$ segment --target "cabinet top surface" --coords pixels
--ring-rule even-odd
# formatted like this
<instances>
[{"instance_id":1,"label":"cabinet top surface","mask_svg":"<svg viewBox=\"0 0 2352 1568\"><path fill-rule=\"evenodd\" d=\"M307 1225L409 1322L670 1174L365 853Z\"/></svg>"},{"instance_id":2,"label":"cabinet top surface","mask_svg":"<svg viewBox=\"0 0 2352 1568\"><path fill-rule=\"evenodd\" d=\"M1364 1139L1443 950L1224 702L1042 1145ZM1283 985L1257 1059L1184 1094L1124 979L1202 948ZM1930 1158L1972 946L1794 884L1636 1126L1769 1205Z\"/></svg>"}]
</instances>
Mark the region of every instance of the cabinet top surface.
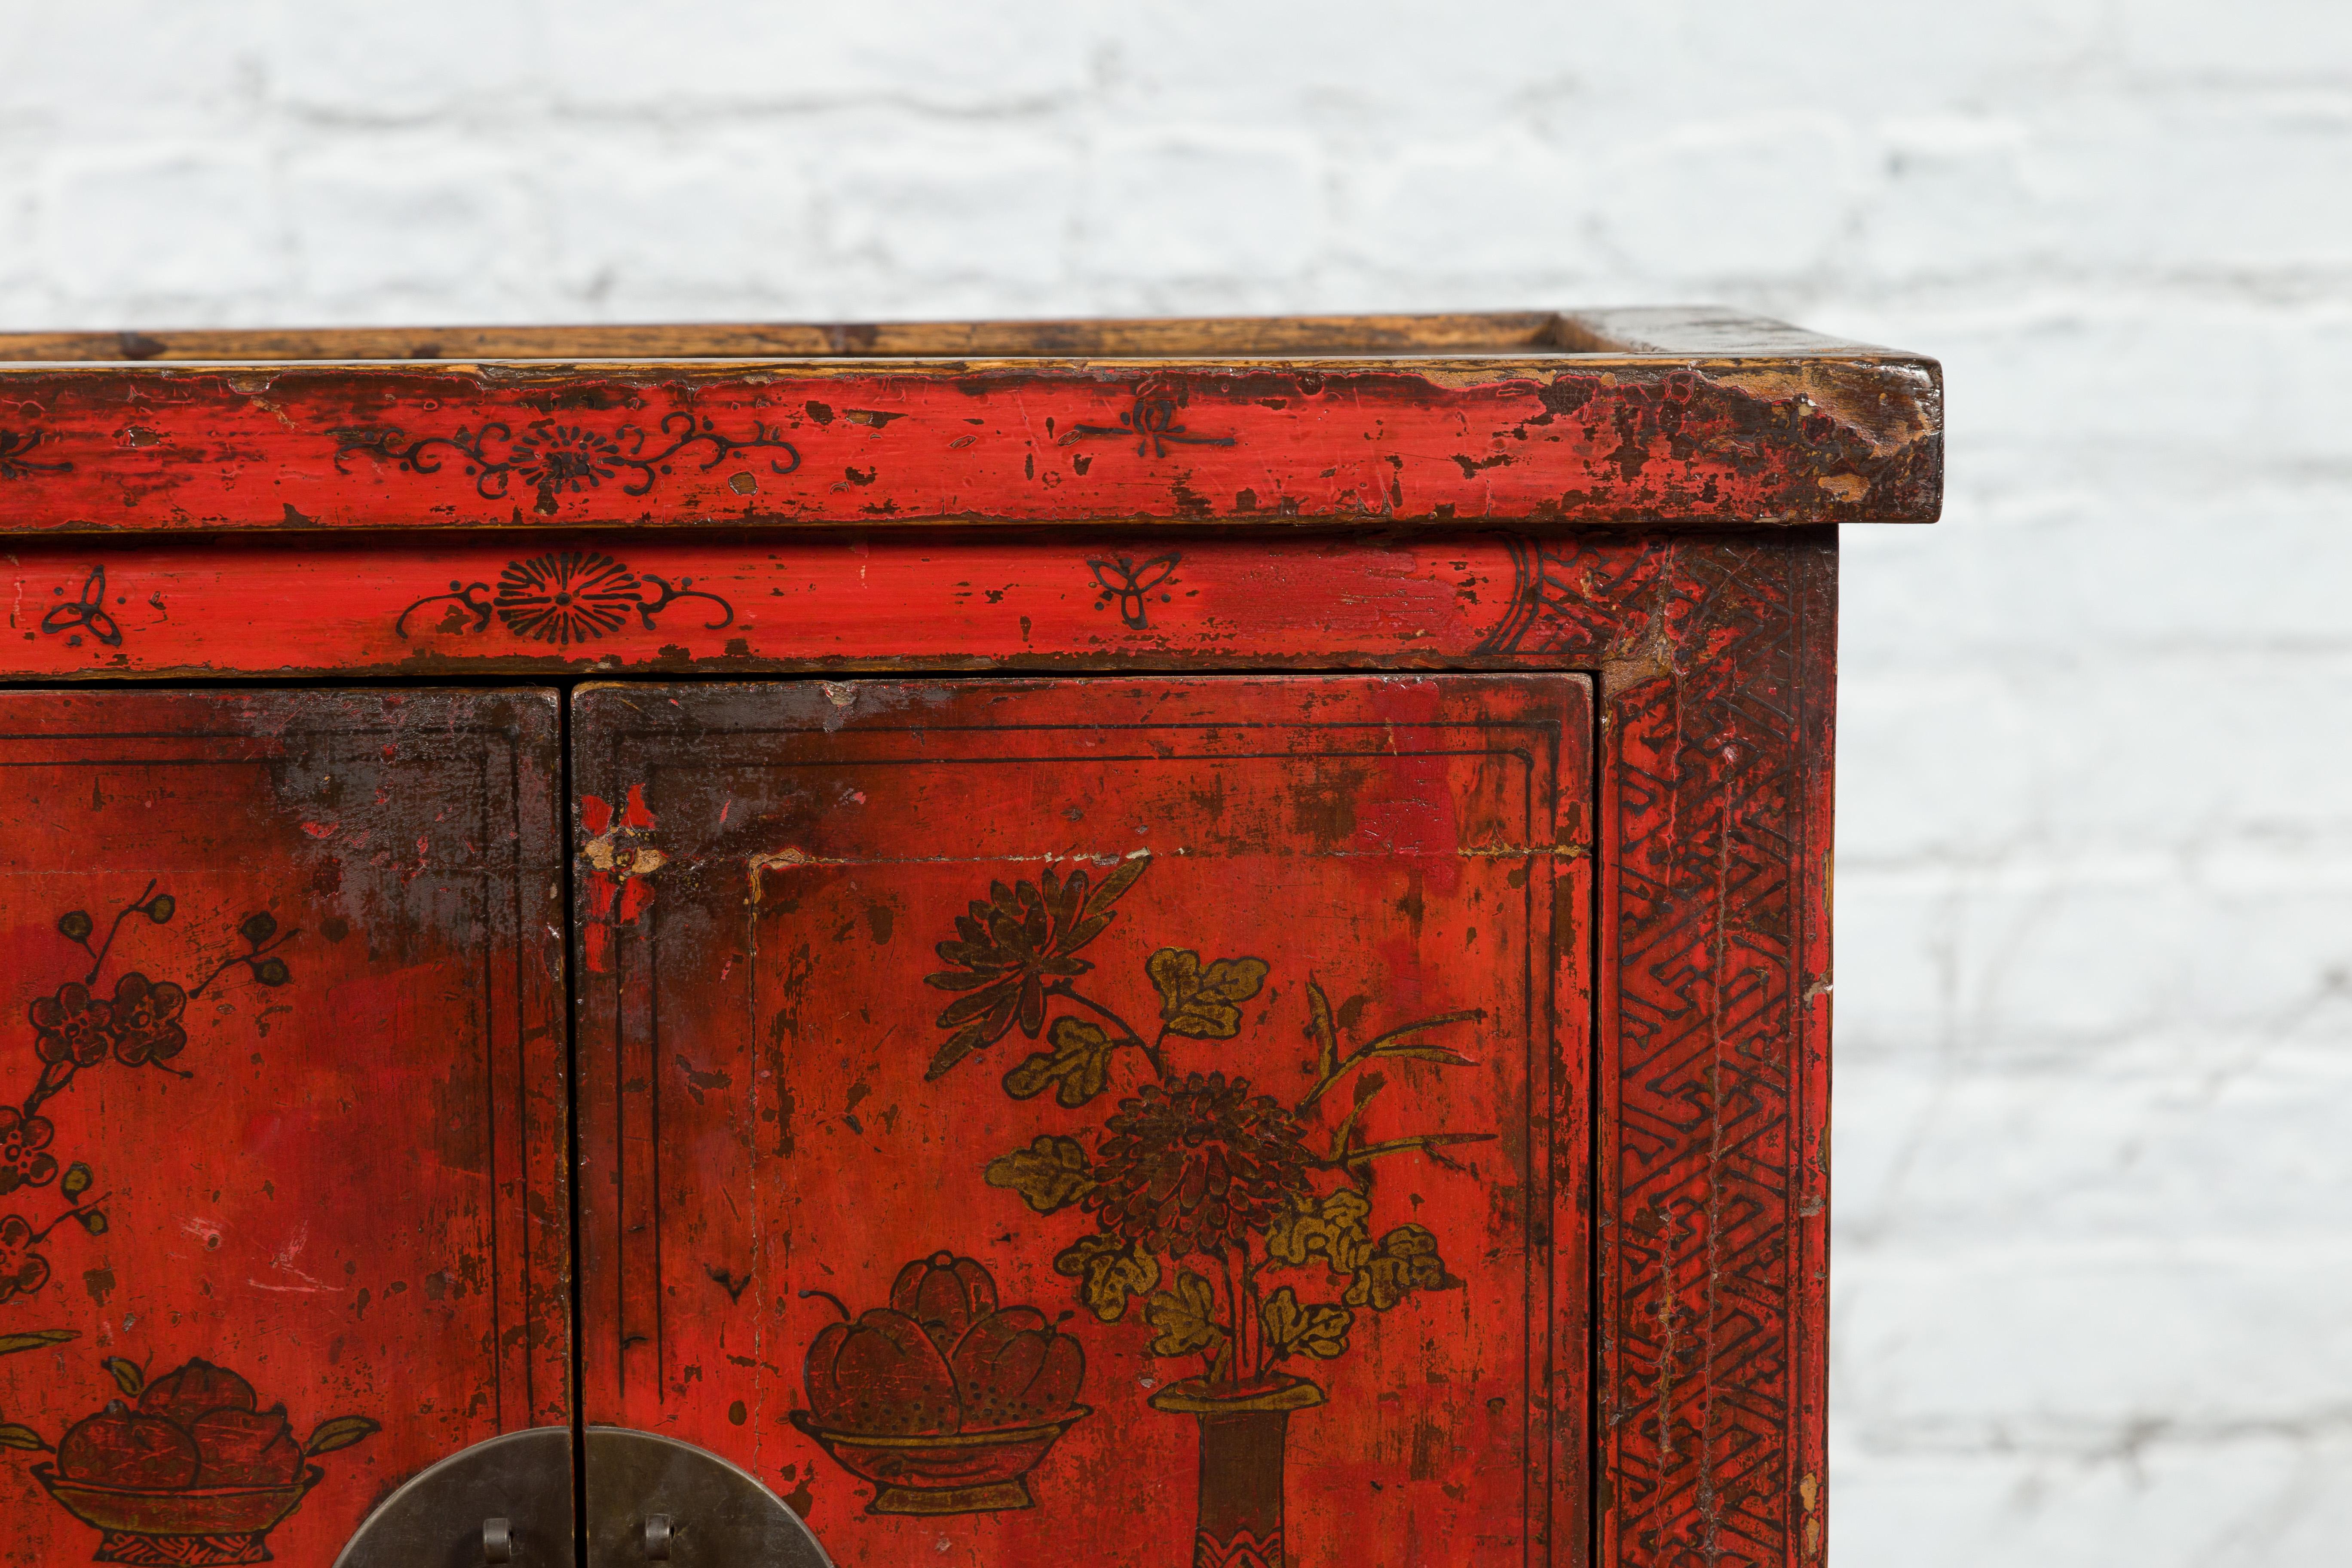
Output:
<instances>
[{"instance_id":1,"label":"cabinet top surface","mask_svg":"<svg viewBox=\"0 0 2352 1568\"><path fill-rule=\"evenodd\" d=\"M749 324L0 334L0 532L205 532L313 528L427 529L1151 522L1177 525L1751 527L1936 519L1942 490L1942 373L1935 361L1707 307L1466 314L835 325Z\"/></svg>"},{"instance_id":2,"label":"cabinet top surface","mask_svg":"<svg viewBox=\"0 0 2352 1568\"><path fill-rule=\"evenodd\" d=\"M313 362L521 362L1022 359L1201 362L1244 359L1525 361L1530 359L1806 359L1934 367L1925 357L1813 333L1777 321L1711 306L1599 310L1305 316L845 323L699 323L0 332L0 364L274 364Z\"/></svg>"}]
</instances>

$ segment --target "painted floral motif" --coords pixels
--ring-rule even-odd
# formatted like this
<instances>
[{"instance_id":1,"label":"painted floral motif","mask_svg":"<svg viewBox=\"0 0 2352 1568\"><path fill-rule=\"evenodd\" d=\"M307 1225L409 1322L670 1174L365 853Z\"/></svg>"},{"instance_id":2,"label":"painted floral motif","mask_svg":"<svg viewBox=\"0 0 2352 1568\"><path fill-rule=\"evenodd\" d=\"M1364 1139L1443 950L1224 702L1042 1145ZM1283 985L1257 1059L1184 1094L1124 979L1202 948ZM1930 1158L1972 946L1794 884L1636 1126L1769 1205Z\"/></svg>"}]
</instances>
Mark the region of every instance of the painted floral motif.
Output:
<instances>
[{"instance_id":1,"label":"painted floral motif","mask_svg":"<svg viewBox=\"0 0 2352 1568\"><path fill-rule=\"evenodd\" d=\"M38 1291L48 1280L51 1268L46 1258L32 1249L42 1235L35 1232L29 1222L13 1213L0 1219L0 1304Z\"/></svg>"},{"instance_id":2,"label":"painted floral motif","mask_svg":"<svg viewBox=\"0 0 2352 1568\"><path fill-rule=\"evenodd\" d=\"M605 479L618 478L627 461L618 440L582 426L538 421L515 441L509 460L515 476L543 493L565 490L574 493L600 487Z\"/></svg>"},{"instance_id":3,"label":"painted floral motif","mask_svg":"<svg viewBox=\"0 0 2352 1568\"><path fill-rule=\"evenodd\" d=\"M1082 1208L1097 1213L1105 1233L1127 1247L1183 1258L1196 1251L1212 1259L1245 1247L1252 1233L1263 1234L1307 1193L1309 1156L1297 1119L1267 1095L1250 1095L1248 1079L1192 1072L1180 1084L1146 1083L1108 1119L1097 1154L1097 1187L1080 1200Z\"/></svg>"},{"instance_id":4,"label":"painted floral motif","mask_svg":"<svg viewBox=\"0 0 2352 1568\"><path fill-rule=\"evenodd\" d=\"M152 983L143 974L133 971L118 979L111 1008L110 1033L115 1058L124 1065L133 1068L165 1060L179 1054L187 1041L179 1021L188 1000L188 992L172 982Z\"/></svg>"},{"instance_id":5,"label":"painted floral motif","mask_svg":"<svg viewBox=\"0 0 2352 1568\"><path fill-rule=\"evenodd\" d=\"M14 1106L0 1105L0 1196L22 1187L45 1185L56 1178L59 1166L56 1158L46 1152L54 1136L54 1126L47 1119L25 1113Z\"/></svg>"},{"instance_id":6,"label":"painted floral motif","mask_svg":"<svg viewBox=\"0 0 2352 1568\"><path fill-rule=\"evenodd\" d=\"M68 1220L95 1237L110 1226L104 1194L90 1196L95 1182L90 1167L79 1160L64 1166L51 1149L56 1127L39 1110L83 1074L112 1064L192 1079L194 1074L171 1065L189 1045L184 1021L188 1005L233 973L268 989L287 985L294 975L279 951L299 936L266 910L250 913L237 927L236 946L188 986L134 968L116 975L108 996L100 983L125 928L168 926L178 911L176 900L151 880L140 895L118 910L100 941L97 921L86 910L68 910L54 922L58 934L90 959L87 972L33 999L26 1008L40 1071L21 1105L0 1104L0 1196L54 1184L64 1206L39 1227L23 1214L0 1215L0 1303L39 1291L51 1279L50 1264L37 1247Z\"/></svg>"},{"instance_id":7,"label":"painted floral motif","mask_svg":"<svg viewBox=\"0 0 2352 1568\"><path fill-rule=\"evenodd\" d=\"M1288 1105L1228 1068L1192 1069L1176 1059L1180 1050L1239 1038L1271 972L1265 960L1161 945L1143 958L1134 992L1158 1009L1147 1033L1080 952L1102 938L1150 860L1139 853L1100 872L1086 868L992 887L958 917L927 984L957 995L935 1018L945 1032L926 1072L935 1081L1018 1030L1041 1047L1001 1071L1000 1088L1016 1101L1050 1097L1066 1112L1114 1098L1091 1131L1047 1131L987 1163L984 1180L1018 1195L1036 1215L1077 1212L1092 1223L1061 1246L1052 1264L1097 1321L1118 1323L1139 1307L1152 1355L1197 1361L1198 1371L1159 1387L1149 1403L1202 1423L1196 1565L1283 1561L1281 1455L1289 1415L1324 1403L1325 1389L1295 1369L1343 1356L1361 1312L1391 1312L1421 1292L1457 1289L1433 1232L1412 1221L1377 1227L1370 1170L1376 1161L1414 1155L1468 1174L1451 1150L1495 1137L1481 1131L1437 1131L1374 1139L1365 1131L1368 1109L1412 1067L1441 1069L1475 1064L1433 1036L1485 1018L1477 1010L1426 1017L1343 1045L1360 1003L1339 1014L1311 975L1304 984L1306 1037L1315 1047L1304 1092Z\"/></svg>"},{"instance_id":8,"label":"painted floral motif","mask_svg":"<svg viewBox=\"0 0 2352 1568\"><path fill-rule=\"evenodd\" d=\"M430 604L448 605L431 630L452 634L486 631L494 616L514 636L564 647L597 640L625 629L633 613L645 632L656 631L659 616L672 605L684 599L702 599L714 607L702 629L719 631L733 624L733 607L721 596L694 587L690 576L671 581L656 574L637 572L601 552L564 551L509 562L494 592L488 583L450 581L447 592L419 597L395 618L394 634L406 639L409 617Z\"/></svg>"},{"instance_id":9,"label":"painted floral motif","mask_svg":"<svg viewBox=\"0 0 2352 1568\"><path fill-rule=\"evenodd\" d=\"M939 1025L955 1031L936 1055L926 1077L936 1079L971 1052L997 1042L1017 1025L1026 1037L1035 1040L1044 1026L1046 985L1087 973L1093 963L1073 955L1108 925L1108 914L1089 912L1084 901L1084 873L1056 890L1050 906L1036 886L1024 880L1013 889L994 883L987 900L972 900L966 914L955 917L956 938L938 944L939 956L956 968L927 978L936 988L966 993L940 1015Z\"/></svg>"},{"instance_id":10,"label":"painted floral motif","mask_svg":"<svg viewBox=\"0 0 2352 1568\"><path fill-rule=\"evenodd\" d=\"M631 611L643 605L635 576L614 559L598 553L569 552L510 563L501 576L494 605L498 616L516 634L562 646L596 639L626 625Z\"/></svg>"},{"instance_id":11,"label":"painted floral motif","mask_svg":"<svg viewBox=\"0 0 2352 1568\"><path fill-rule=\"evenodd\" d=\"M105 606L108 582L103 563L94 566L84 579L79 596L66 601L62 584L51 591L59 601L45 613L38 626L44 635L67 635L68 647L80 647L84 630L106 647L121 647L124 638L119 624Z\"/></svg>"},{"instance_id":12,"label":"painted floral motif","mask_svg":"<svg viewBox=\"0 0 2352 1568\"><path fill-rule=\"evenodd\" d=\"M1084 423L1073 424L1056 444L1066 446L1087 439L1106 437L1135 441L1135 455L1167 458L1170 445L1234 447L1237 438L1232 435L1213 436L1192 432L1177 421L1180 411L1189 400L1190 394L1149 381L1137 389L1130 409L1119 413L1116 426Z\"/></svg>"},{"instance_id":13,"label":"painted floral motif","mask_svg":"<svg viewBox=\"0 0 2352 1568\"><path fill-rule=\"evenodd\" d=\"M1174 584L1173 572L1181 560L1181 554L1172 552L1138 563L1124 555L1089 559L1087 563L1100 591L1096 608L1118 605L1124 624L1134 629L1147 629L1149 626L1147 597L1156 593L1161 604L1171 602L1172 595L1166 590Z\"/></svg>"},{"instance_id":14,"label":"painted floral motif","mask_svg":"<svg viewBox=\"0 0 2352 1568\"><path fill-rule=\"evenodd\" d=\"M61 986L53 996L39 998L31 1005L30 1016L37 1032L37 1053L45 1063L84 1068L94 1066L104 1059L112 1042L112 1004L92 999L88 986L77 981Z\"/></svg>"},{"instance_id":15,"label":"painted floral motif","mask_svg":"<svg viewBox=\"0 0 2352 1568\"><path fill-rule=\"evenodd\" d=\"M712 421L681 410L663 416L653 433L635 424L623 424L607 432L547 418L530 421L520 433L502 420L457 428L450 435L409 438L396 426L356 426L337 430L337 471L362 452L393 463L404 473L435 474L452 459L459 462L483 500L504 500L517 478L537 492L536 511L552 516L560 496L599 489L612 479L625 497L644 496L689 454L702 457L698 468L708 471L742 451L763 450L772 473L788 475L800 465L797 452L777 428L754 419L750 437L723 435Z\"/></svg>"},{"instance_id":16,"label":"painted floral motif","mask_svg":"<svg viewBox=\"0 0 2352 1568\"><path fill-rule=\"evenodd\" d=\"M49 438L49 433L36 427L22 431L0 430L0 478L17 479L36 472L63 473L72 471L71 462L36 462L28 456Z\"/></svg>"},{"instance_id":17,"label":"painted floral motif","mask_svg":"<svg viewBox=\"0 0 2352 1568\"><path fill-rule=\"evenodd\" d=\"M589 836L580 853L589 868L583 932L583 960L591 973L609 972L611 942L618 929L634 925L655 900L650 876L667 863L667 855L651 841L656 820L646 803L642 785L631 785L617 813L611 804L591 794L581 797L581 826Z\"/></svg>"}]
</instances>

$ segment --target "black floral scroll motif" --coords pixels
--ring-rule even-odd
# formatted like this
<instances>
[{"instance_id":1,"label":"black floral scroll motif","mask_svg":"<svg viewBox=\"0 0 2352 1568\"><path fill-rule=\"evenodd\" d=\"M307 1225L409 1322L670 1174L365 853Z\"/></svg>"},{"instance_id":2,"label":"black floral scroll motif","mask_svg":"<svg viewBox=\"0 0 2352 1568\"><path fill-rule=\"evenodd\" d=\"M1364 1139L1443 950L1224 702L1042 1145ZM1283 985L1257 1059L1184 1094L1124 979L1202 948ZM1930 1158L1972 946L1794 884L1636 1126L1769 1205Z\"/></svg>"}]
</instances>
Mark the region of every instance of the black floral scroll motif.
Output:
<instances>
[{"instance_id":1,"label":"black floral scroll motif","mask_svg":"<svg viewBox=\"0 0 2352 1568\"><path fill-rule=\"evenodd\" d=\"M633 472L635 478L618 486L621 494L635 497L649 493L659 477L672 472L671 459L698 446L709 449L698 468L708 471L740 451L761 447L783 454L768 461L772 471L782 476L796 470L800 457L776 427L754 419L751 437L740 438L718 433L711 420L680 410L662 416L655 437L639 426L625 424L609 433L550 419L534 420L519 435L507 423L492 421L472 430L461 426L453 435L408 439L398 426L361 426L338 429L335 462L340 472L352 455L362 452L396 462L403 472L439 473L448 453L456 453L483 500L503 500L516 478L539 491L535 510L552 514L560 493L581 493ZM667 443L655 451L645 449L653 437Z\"/></svg>"},{"instance_id":2,"label":"black floral scroll motif","mask_svg":"<svg viewBox=\"0 0 2352 1568\"><path fill-rule=\"evenodd\" d=\"M1130 411L1120 414L1117 426L1075 424L1056 443L1065 446L1085 439L1108 437L1136 439L1136 455L1166 458L1169 444L1234 447L1237 439L1232 436L1213 437L1191 433L1175 420L1181 402L1176 395L1155 388L1147 388L1138 394Z\"/></svg>"},{"instance_id":3,"label":"black floral scroll motif","mask_svg":"<svg viewBox=\"0 0 2352 1568\"><path fill-rule=\"evenodd\" d=\"M1181 553L1170 552L1138 563L1124 556L1087 561L1102 592L1096 605L1102 609L1116 601L1126 624L1136 630L1148 628L1146 595L1171 584L1174 568L1181 563ZM1169 602L1170 595L1162 592L1161 602Z\"/></svg>"},{"instance_id":4,"label":"black floral scroll motif","mask_svg":"<svg viewBox=\"0 0 2352 1568\"><path fill-rule=\"evenodd\" d=\"M510 562L501 574L494 595L489 584L451 581L448 592L422 597L404 609L395 622L395 634L406 639L406 618L428 604L450 603L456 619L445 630L486 630L494 616L516 636L563 647L597 640L624 628L633 612L645 631L656 630L658 615L680 599L701 598L714 605L719 618L706 623L704 630L721 630L732 624L732 605L719 595L692 587L693 579L681 577L675 583L653 574L638 574L601 552L566 551ZM474 619L470 628L463 624L467 614Z\"/></svg>"},{"instance_id":5,"label":"black floral scroll motif","mask_svg":"<svg viewBox=\"0 0 2352 1568\"><path fill-rule=\"evenodd\" d=\"M42 619L39 629L46 634L68 633L85 629L107 647L121 647L124 638L118 624L105 609L106 575L103 564L94 567L86 579L78 598L52 606ZM68 646L78 646L79 638L76 636ZM53 591L61 595L64 591L61 587Z\"/></svg>"},{"instance_id":6,"label":"black floral scroll motif","mask_svg":"<svg viewBox=\"0 0 2352 1568\"><path fill-rule=\"evenodd\" d=\"M46 433L37 428L22 432L0 431L0 478L21 479L34 472L68 473L73 468L70 462L37 463L27 460L25 455L36 447L45 438Z\"/></svg>"},{"instance_id":7,"label":"black floral scroll motif","mask_svg":"<svg viewBox=\"0 0 2352 1568\"><path fill-rule=\"evenodd\" d=\"M68 910L55 921L56 934L91 961L77 978L43 981L20 1015L29 1025L37 1073L21 1102L0 1103L0 1197L11 1197L11 1208L38 1198L56 1210L39 1228L19 1212L0 1215L0 1303L41 1290L51 1279L50 1264L37 1248L69 1220L92 1237L108 1234L110 1192L99 1192L91 1166L79 1159L65 1163L54 1148L58 1128L43 1109L88 1072L142 1069L190 1080L198 1075L173 1064L188 1048L187 1016L213 986L238 972L259 986L274 990L291 984L296 975L281 952L300 935L264 910L247 914L236 929L239 942L186 985L161 974L168 955L150 954L146 963L113 973L110 997L102 979L128 925L131 946L141 945L140 932L172 924L178 911L177 900L152 879L138 896L121 906L104 925L87 909ZM14 1336L0 1336L0 1356L26 1347ZM10 1440L0 1426L0 1447L28 1446Z\"/></svg>"}]
</instances>

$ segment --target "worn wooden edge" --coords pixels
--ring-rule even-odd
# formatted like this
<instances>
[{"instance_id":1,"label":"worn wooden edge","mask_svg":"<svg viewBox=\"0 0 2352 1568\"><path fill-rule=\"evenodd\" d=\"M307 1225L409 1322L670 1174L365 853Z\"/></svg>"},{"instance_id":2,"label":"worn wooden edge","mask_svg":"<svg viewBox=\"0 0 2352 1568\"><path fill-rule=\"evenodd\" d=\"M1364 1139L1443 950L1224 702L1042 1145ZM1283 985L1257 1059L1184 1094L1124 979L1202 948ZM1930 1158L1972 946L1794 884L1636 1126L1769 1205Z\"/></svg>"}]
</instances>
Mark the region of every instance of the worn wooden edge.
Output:
<instances>
[{"instance_id":1,"label":"worn wooden edge","mask_svg":"<svg viewBox=\"0 0 2352 1568\"><path fill-rule=\"evenodd\" d=\"M1790 1380L1794 1419L1792 1558L1805 1568L1820 1568L1827 1544L1832 1069L1832 1057L1834 757L1838 620L1838 563L1833 546L1810 563L1799 595L1800 676L1804 690L1801 747L1802 844L1796 858L1799 996L1798 1092L1791 1110L1798 1246L1795 1328Z\"/></svg>"},{"instance_id":2,"label":"worn wooden edge","mask_svg":"<svg viewBox=\"0 0 2352 1568\"><path fill-rule=\"evenodd\" d=\"M1849 374L1874 371L1940 382L1940 365L1928 356L1859 345L1834 353L1736 352L1719 348L1678 352L1612 349L1573 355L1441 353L1419 356L1283 354L932 355L884 359L845 356L652 356L477 357L436 359L264 360L209 359L149 363L0 361L0 384L71 384L101 375L158 385L215 377L244 391L362 378L428 384L444 378L519 388L551 387L588 378L635 384L719 385L771 382L889 378L964 380L992 376L1090 383L1129 383L1142 375L1291 374L1358 377L1387 374L1408 375L1441 386L1470 387L1521 381L1548 381L1562 373L1644 374L1670 369L1723 375L1814 361Z\"/></svg>"},{"instance_id":3,"label":"worn wooden edge","mask_svg":"<svg viewBox=\"0 0 2352 1568\"><path fill-rule=\"evenodd\" d=\"M38 331L0 334L0 362L151 363L351 361L876 358L1346 356L1524 353L1567 356L1617 353L1783 357L1885 353L1725 307L1680 306L1626 309L1160 319L846 323L701 323Z\"/></svg>"},{"instance_id":4,"label":"worn wooden edge","mask_svg":"<svg viewBox=\"0 0 2352 1568\"><path fill-rule=\"evenodd\" d=\"M1309 359L677 360L24 363L0 365L0 479L6 492L0 532L145 533L375 528L1094 525L1107 521L1456 529L1520 521L1559 527L1784 526L1827 522L1934 521L1942 508L1943 384L1935 361L1858 347L1815 353L1779 353Z\"/></svg>"}]
</instances>

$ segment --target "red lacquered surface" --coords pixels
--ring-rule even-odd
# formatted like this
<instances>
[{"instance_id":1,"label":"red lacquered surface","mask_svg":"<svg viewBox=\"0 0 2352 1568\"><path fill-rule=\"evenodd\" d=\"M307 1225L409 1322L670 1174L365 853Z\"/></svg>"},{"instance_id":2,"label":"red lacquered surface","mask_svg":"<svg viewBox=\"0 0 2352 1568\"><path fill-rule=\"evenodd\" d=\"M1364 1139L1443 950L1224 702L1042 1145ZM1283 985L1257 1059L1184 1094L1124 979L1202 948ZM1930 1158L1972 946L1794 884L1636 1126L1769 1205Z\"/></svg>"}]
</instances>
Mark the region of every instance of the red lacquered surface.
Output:
<instances>
[{"instance_id":1,"label":"red lacquered surface","mask_svg":"<svg viewBox=\"0 0 2352 1568\"><path fill-rule=\"evenodd\" d=\"M545 692L0 694L0 762L14 805L0 830L0 944L15 994L0 1126L0 1385L8 1562L249 1562L327 1563L385 1489L446 1452L501 1431L569 1419L567 1190L554 804L556 711Z\"/></svg>"}]
</instances>

